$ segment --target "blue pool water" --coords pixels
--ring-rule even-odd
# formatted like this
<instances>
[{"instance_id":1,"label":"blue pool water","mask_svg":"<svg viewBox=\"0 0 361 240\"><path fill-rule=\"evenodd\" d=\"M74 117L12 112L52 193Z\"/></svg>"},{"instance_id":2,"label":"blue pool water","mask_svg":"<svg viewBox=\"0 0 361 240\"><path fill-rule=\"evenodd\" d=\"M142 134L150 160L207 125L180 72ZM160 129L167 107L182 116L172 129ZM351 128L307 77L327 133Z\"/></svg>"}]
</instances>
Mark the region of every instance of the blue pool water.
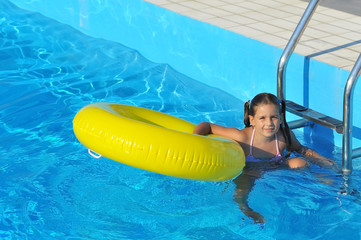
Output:
<instances>
[{"instance_id":1,"label":"blue pool water","mask_svg":"<svg viewBox=\"0 0 361 240\"><path fill-rule=\"evenodd\" d=\"M157 174L130 167L105 158L95 159L89 156L85 148L76 139L72 131L72 120L76 112L87 103L102 101L130 104L162 111L196 123L206 120L229 126L242 127L243 102L230 94L199 82L176 71L170 65L151 62L134 50L115 42L87 36L70 27L35 13L20 9L3 0L0 5L0 166L0 239L66 239L70 240L81 239L360 239L360 219L361 205L358 191L361 175L356 166L352 180L347 181L341 176L329 170L313 166L305 170L278 169L267 171L257 182L249 197L250 206L264 215L267 221L265 225L255 224L240 211L233 197L236 188L233 182L206 182L185 180ZM302 142L333 158L340 164L340 149L321 139L296 132Z\"/></svg>"}]
</instances>

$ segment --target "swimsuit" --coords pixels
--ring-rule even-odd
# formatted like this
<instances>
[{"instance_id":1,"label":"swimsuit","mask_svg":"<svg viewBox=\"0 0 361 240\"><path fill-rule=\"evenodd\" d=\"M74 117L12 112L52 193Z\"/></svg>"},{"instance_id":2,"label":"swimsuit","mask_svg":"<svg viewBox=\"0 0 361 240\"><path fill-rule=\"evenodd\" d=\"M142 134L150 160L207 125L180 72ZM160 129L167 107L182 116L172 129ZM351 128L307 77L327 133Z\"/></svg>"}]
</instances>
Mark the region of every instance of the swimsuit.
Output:
<instances>
[{"instance_id":1,"label":"swimsuit","mask_svg":"<svg viewBox=\"0 0 361 240\"><path fill-rule=\"evenodd\" d=\"M258 159L253 156L252 153L253 142L254 140L255 129L253 127L252 139L251 137L250 148L250 152L246 159L246 162L259 162L264 161L259 159ZM279 151L279 148L278 143L277 134L275 134L276 144L277 154L272 158L268 161L275 162L281 161L283 157Z\"/></svg>"}]
</instances>

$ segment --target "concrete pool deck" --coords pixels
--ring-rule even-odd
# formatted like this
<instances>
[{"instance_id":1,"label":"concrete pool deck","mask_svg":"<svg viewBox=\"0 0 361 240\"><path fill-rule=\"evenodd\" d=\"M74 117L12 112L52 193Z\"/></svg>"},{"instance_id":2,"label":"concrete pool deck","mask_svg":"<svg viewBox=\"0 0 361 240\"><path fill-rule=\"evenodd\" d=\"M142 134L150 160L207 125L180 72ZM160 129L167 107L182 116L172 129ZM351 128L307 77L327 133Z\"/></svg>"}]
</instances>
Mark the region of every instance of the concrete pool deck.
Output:
<instances>
[{"instance_id":1,"label":"concrete pool deck","mask_svg":"<svg viewBox=\"0 0 361 240\"><path fill-rule=\"evenodd\" d=\"M262 42L284 49L307 6L309 1L301 0L146 0L146 1L178 13L243 35ZM350 71L361 52L361 10L361 2L353 0L337 1L332 0L328 1L321 1L300 40L294 52L337 67Z\"/></svg>"}]
</instances>

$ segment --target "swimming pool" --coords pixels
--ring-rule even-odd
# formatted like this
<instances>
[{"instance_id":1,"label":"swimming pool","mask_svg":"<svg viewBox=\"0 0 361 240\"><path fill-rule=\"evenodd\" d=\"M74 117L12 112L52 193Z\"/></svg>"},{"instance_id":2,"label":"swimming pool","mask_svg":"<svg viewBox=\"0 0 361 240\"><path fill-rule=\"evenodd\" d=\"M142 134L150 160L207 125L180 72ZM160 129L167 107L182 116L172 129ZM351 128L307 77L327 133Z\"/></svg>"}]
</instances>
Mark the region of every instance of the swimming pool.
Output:
<instances>
[{"instance_id":1,"label":"swimming pool","mask_svg":"<svg viewBox=\"0 0 361 240\"><path fill-rule=\"evenodd\" d=\"M267 223L263 226L255 224L244 216L233 199L235 187L232 182L215 183L192 181L164 176L129 167L107 159L95 159L88 156L83 146L77 142L73 134L71 120L79 109L90 102L103 101L123 103L151 108L183 118L195 123L207 120L230 126L241 127L243 101L255 93L256 89L246 89L241 99L234 96L241 90L240 85L226 93L226 84L221 88L212 83L217 80L207 80L206 67L202 68L203 74L183 74L173 68L181 69L178 64L157 64L159 56L151 57L151 61L132 49L114 41L91 37L80 32L71 27L36 13L19 9L7 1L1 1L1 40L0 117L1 121L0 172L1 185L0 192L0 239L289 239L344 239L344 233L350 239L360 239L360 201L356 186L360 184L360 170L357 164L348 188L354 194L342 195L340 188L344 189L345 180L331 171L313 166L309 170L296 171L281 169L267 172L257 183L249 198L250 205L265 216ZM340 149L322 138L297 131L297 136L310 146L329 156L334 156L340 164ZM270 89L271 78L266 76L274 70L266 70L257 76L265 81L258 90ZM149 4L133 1L141 9L164 11ZM267 50L267 45L255 42L247 44L261 46ZM341 75L347 73L324 66ZM250 41L244 37L234 36L243 41ZM181 17L165 12L172 18ZM31 1L36 6L42 1ZM275 56L281 51L275 48ZM200 99L200 93L208 97ZM211 31L222 31L211 27Z\"/></svg>"}]
</instances>

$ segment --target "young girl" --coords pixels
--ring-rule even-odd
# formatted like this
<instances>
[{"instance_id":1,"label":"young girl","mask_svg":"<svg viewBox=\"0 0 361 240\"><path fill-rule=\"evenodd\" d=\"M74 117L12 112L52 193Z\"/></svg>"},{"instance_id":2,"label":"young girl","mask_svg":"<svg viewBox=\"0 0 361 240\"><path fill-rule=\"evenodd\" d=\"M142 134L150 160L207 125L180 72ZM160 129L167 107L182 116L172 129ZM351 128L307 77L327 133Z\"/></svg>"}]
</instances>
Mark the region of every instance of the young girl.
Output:
<instances>
[{"instance_id":1,"label":"young girl","mask_svg":"<svg viewBox=\"0 0 361 240\"><path fill-rule=\"evenodd\" d=\"M239 143L243 149L246 157L246 166L241 175L234 180L237 186L237 190L235 195L235 199L239 204L241 209L247 216L252 218L257 222L264 222L263 216L251 209L247 203L247 197L254 184L255 180L261 177L260 165L265 166L287 165L291 168L301 168L309 165L308 161L312 163L317 163L323 166L331 167L336 166L334 161L319 154L313 150L301 145L293 133L289 128L285 118L285 102L278 99L275 95L268 93L261 93L254 97L250 102L246 102L244 106L244 120L245 128L241 130L229 127L225 127L207 122L203 122L196 126L193 133L202 135L211 134L215 134L230 138ZM305 158L297 157L289 157L291 152L297 152Z\"/></svg>"}]
</instances>

